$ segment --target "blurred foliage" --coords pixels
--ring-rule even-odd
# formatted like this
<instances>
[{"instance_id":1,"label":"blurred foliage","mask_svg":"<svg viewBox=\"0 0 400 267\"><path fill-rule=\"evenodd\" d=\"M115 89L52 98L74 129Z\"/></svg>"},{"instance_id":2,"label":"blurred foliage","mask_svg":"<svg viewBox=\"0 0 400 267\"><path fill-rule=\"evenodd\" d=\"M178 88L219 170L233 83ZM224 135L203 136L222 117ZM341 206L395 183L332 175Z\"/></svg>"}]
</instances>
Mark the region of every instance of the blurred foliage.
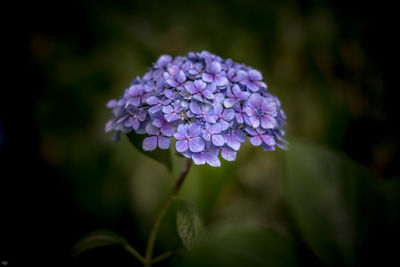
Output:
<instances>
[{"instance_id":1,"label":"blurred foliage","mask_svg":"<svg viewBox=\"0 0 400 267\"><path fill-rule=\"evenodd\" d=\"M83 235L96 229L109 228L123 237L143 254L147 237L156 216L184 162L181 158L173 156L173 171L170 175L164 167L133 148L125 135L118 144L110 141L111 136L104 132L104 125L113 115L104 107L108 99L118 97L136 75L142 75L160 54L182 55L190 51L208 50L225 58L229 57L260 70L271 92L279 97L288 116L287 132L291 143L289 151L264 152L247 144L241 148L236 162L222 162L222 167L194 166L188 176L179 196L195 204L206 229L199 247L186 255L178 255L158 265L179 266L365 266L373 264L381 266L395 258L396 247L390 245L399 234L399 151L396 84L389 81L393 68L384 59L392 59L393 43L388 38L393 36L391 6L387 3L374 4L358 1L227 1L170 1L87 0L83 1L29 1L15 8L18 15L2 24L14 26L6 43L19 43L16 53L8 53L14 63L9 68L18 70L18 75L11 77L13 90L6 90L0 120L0 147L3 172L0 188L9 188L1 197L4 222L0 239L7 260L32 264L30 260L46 253L42 263L49 266L82 265L140 266L128 253L116 247L98 248L82 254L77 260L69 262L69 250ZM172 206L161 226L154 255L182 246L176 230L176 206ZM30 222L18 228L17 222ZM22 21L21 26L15 24L17 19Z\"/></svg>"}]
</instances>

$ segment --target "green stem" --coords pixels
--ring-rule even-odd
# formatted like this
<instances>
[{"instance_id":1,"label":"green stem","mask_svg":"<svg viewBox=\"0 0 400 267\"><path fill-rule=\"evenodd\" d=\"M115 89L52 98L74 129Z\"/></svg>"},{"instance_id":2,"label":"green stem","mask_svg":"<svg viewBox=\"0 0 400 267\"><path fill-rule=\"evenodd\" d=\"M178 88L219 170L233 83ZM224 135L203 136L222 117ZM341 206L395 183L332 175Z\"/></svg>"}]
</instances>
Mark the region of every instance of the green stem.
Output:
<instances>
[{"instance_id":1,"label":"green stem","mask_svg":"<svg viewBox=\"0 0 400 267\"><path fill-rule=\"evenodd\" d=\"M144 264L146 263L146 259L135 249L129 245L127 243L124 247L127 251L140 261L140 262Z\"/></svg>"},{"instance_id":2,"label":"green stem","mask_svg":"<svg viewBox=\"0 0 400 267\"><path fill-rule=\"evenodd\" d=\"M168 251L154 258L151 262L153 264L161 261L173 255L174 254L182 252L182 250L171 250L173 251Z\"/></svg>"},{"instance_id":3,"label":"green stem","mask_svg":"<svg viewBox=\"0 0 400 267\"><path fill-rule=\"evenodd\" d=\"M181 187L189 171L192 164L192 160L188 159L183 170L175 183L170 195L168 199L165 203L158 215L155 222L148 240L147 245L145 256L145 266L151 266L152 260L152 254L155 243L156 238L161 222L167 211L172 201L176 196L178 194Z\"/></svg>"}]
</instances>

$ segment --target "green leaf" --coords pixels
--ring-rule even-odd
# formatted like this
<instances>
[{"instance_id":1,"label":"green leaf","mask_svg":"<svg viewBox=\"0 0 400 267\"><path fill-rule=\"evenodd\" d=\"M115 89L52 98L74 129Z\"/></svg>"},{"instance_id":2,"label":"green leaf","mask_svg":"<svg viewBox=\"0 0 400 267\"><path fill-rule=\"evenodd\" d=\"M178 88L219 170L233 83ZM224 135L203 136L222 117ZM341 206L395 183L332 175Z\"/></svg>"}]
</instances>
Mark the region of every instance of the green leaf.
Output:
<instances>
[{"instance_id":1,"label":"green leaf","mask_svg":"<svg viewBox=\"0 0 400 267\"><path fill-rule=\"evenodd\" d=\"M195 247L197 243L202 227L201 221L199 217L196 212L194 205L184 200L179 199L180 203L177 212L177 219L176 217L177 225L177 230L180 237L185 248L189 250Z\"/></svg>"},{"instance_id":2,"label":"green leaf","mask_svg":"<svg viewBox=\"0 0 400 267\"><path fill-rule=\"evenodd\" d=\"M149 137L147 135L137 134L135 132L131 131L131 132L127 134L128 137L130 141L133 145L135 147L144 154L149 157L159 162L165 166L168 170L170 173L172 170L172 162L169 148L165 150L157 148L156 150L152 151L144 151L142 147L143 140L147 137Z\"/></svg>"},{"instance_id":3,"label":"green leaf","mask_svg":"<svg viewBox=\"0 0 400 267\"><path fill-rule=\"evenodd\" d=\"M95 231L83 237L80 241L76 243L72 249L72 255L74 258L77 257L86 251L96 248L102 247L119 245L123 246L127 246L128 244L125 238L113 232L106 230L102 230L100 231Z\"/></svg>"},{"instance_id":4,"label":"green leaf","mask_svg":"<svg viewBox=\"0 0 400 267\"><path fill-rule=\"evenodd\" d=\"M217 266L222 266L239 267L244 266L261 267L265 266L282 267L288 266L293 267L298 266L298 260L296 246L291 240L270 229L259 226L251 226L244 223L221 223L203 234L198 246L193 250L186 254L176 266L190 266L194 267Z\"/></svg>"},{"instance_id":5,"label":"green leaf","mask_svg":"<svg viewBox=\"0 0 400 267\"><path fill-rule=\"evenodd\" d=\"M368 170L357 164L341 154L317 145L298 141L293 141L287 154L285 187L287 193L289 206L301 235L312 250L326 263L330 265L346 266L353 265L357 262L357 254L370 233L375 231L374 226L381 216L379 200L379 194L375 180ZM366 256L358 255L365 258Z\"/></svg>"}]
</instances>

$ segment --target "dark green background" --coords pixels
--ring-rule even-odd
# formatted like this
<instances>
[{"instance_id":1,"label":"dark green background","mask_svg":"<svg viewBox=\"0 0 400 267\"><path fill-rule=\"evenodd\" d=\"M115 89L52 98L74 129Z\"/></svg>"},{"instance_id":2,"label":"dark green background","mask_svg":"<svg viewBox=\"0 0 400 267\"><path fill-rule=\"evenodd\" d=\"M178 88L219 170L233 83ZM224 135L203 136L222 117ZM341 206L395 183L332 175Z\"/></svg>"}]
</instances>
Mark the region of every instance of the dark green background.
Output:
<instances>
[{"instance_id":1,"label":"dark green background","mask_svg":"<svg viewBox=\"0 0 400 267\"><path fill-rule=\"evenodd\" d=\"M125 137L118 143L109 142L111 135L104 133L104 125L113 115L104 107L108 99L119 97L133 78L144 73L160 54L183 55L190 51L208 50L222 57L245 63L261 71L270 91L279 97L288 117L287 135L291 145L289 151L264 152L247 144L242 147L235 163L222 162L222 168L194 167L180 195L195 204L206 227L205 240L197 250L187 256L177 256L163 263L167 266L326 266L351 266L386 265L397 250L390 242L398 236L399 208L399 154L398 107L395 57L398 48L394 42L395 9L385 1L371 4L361 1L92 1L33 1L8 3L2 8L3 76L0 124L0 206L0 261L7 261L9 266L30 265L48 266L108 264L112 266L133 266L139 264L119 247L90 250L75 261L70 258L70 248L85 234L93 230L107 228L125 236L141 253L156 214L166 197L183 161L174 158L175 171L172 176L159 164L145 157L132 147ZM172 207L161 230L155 253L179 247Z\"/></svg>"}]
</instances>

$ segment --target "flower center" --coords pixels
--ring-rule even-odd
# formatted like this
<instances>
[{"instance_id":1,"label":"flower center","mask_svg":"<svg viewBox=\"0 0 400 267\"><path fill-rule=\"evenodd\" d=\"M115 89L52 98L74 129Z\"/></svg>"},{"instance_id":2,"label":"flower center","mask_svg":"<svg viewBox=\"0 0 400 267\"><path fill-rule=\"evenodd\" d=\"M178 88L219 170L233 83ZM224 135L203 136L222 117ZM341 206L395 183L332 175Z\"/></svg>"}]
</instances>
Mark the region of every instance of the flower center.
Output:
<instances>
[{"instance_id":1,"label":"flower center","mask_svg":"<svg viewBox=\"0 0 400 267\"><path fill-rule=\"evenodd\" d=\"M263 115L264 113L264 111L260 108L256 110L257 115Z\"/></svg>"}]
</instances>

